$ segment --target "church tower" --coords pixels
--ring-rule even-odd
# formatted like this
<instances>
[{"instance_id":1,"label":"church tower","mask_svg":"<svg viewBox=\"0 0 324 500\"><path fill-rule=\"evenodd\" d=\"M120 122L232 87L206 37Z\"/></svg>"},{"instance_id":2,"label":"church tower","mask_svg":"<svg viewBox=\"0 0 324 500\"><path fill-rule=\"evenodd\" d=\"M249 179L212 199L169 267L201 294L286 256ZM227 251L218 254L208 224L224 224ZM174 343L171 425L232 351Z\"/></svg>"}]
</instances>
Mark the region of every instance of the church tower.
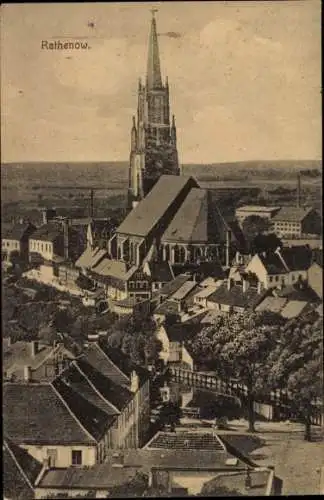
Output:
<instances>
[{"instance_id":1,"label":"church tower","mask_svg":"<svg viewBox=\"0 0 324 500\"><path fill-rule=\"evenodd\" d=\"M128 203L130 208L134 206L134 202L141 200L151 189L161 175L166 174L180 175L178 160L175 118L173 114L171 122L170 119L169 94L168 77L163 85L162 81L156 21L153 8L149 41L146 80L144 85L139 79L138 88L138 98L137 115L133 117L133 124L131 130L131 151L130 155Z\"/></svg>"}]
</instances>

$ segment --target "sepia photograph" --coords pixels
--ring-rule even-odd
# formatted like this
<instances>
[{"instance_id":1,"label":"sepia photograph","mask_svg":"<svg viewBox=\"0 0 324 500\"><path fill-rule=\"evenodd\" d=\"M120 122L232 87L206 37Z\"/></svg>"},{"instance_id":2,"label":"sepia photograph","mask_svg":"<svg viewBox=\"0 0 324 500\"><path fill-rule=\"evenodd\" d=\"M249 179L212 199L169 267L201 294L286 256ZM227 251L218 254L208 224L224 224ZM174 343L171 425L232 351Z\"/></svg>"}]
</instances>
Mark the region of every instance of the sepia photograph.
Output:
<instances>
[{"instance_id":1,"label":"sepia photograph","mask_svg":"<svg viewBox=\"0 0 324 500\"><path fill-rule=\"evenodd\" d=\"M3 3L1 9L1 314L2 337L3 499L8 500L84 498L192 497L324 495L323 316L321 0L201 1L164 2Z\"/></svg>"}]
</instances>

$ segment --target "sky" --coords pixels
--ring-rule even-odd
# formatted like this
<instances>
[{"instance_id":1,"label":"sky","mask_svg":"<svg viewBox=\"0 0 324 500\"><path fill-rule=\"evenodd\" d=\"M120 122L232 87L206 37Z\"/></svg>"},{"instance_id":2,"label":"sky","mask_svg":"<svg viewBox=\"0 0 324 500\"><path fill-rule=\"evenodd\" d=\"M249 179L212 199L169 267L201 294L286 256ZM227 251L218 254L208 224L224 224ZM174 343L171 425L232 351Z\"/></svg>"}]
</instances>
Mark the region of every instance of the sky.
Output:
<instances>
[{"instance_id":1,"label":"sky","mask_svg":"<svg viewBox=\"0 0 324 500\"><path fill-rule=\"evenodd\" d=\"M168 75L170 89L171 111L176 117L180 163L212 163L255 160L321 159L321 17L319 0L292 1L286 0L273 2L170 2L154 3L6 4L1 6L1 162L54 161L124 161L129 158L131 117L136 112L138 77L145 77L148 39L152 7L159 9L156 15L163 78ZM42 41L54 42L53 36L67 42L66 36L89 43L88 50L47 50L41 48Z\"/></svg>"}]
</instances>

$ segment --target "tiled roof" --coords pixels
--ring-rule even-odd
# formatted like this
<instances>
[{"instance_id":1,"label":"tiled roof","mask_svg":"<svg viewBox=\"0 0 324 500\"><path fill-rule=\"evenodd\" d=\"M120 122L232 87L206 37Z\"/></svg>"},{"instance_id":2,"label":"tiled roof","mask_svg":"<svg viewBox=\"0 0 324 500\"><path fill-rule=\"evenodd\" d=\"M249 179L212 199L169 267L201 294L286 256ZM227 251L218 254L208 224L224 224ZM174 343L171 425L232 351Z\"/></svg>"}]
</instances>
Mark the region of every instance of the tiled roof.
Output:
<instances>
[{"instance_id":1,"label":"tiled roof","mask_svg":"<svg viewBox=\"0 0 324 500\"><path fill-rule=\"evenodd\" d=\"M122 467L115 467L110 463L106 463L104 464L96 465L90 468L73 467L57 469L51 469L46 472L39 483L38 487L47 489L52 488L59 488L96 489L100 489L104 490L114 486L123 484L131 480L141 468L141 465L130 466L126 468Z\"/></svg>"},{"instance_id":2,"label":"tiled roof","mask_svg":"<svg viewBox=\"0 0 324 500\"><path fill-rule=\"evenodd\" d=\"M217 286L215 285L211 285L207 286L202 289L201 288L197 289L196 294L195 292L195 297L200 298L206 298L210 296L217 288Z\"/></svg>"},{"instance_id":3,"label":"tiled roof","mask_svg":"<svg viewBox=\"0 0 324 500\"><path fill-rule=\"evenodd\" d=\"M99 440L105 432L112 424L115 420L115 416L109 415L98 406L89 401L88 393L86 398L82 395L80 390L76 391L69 382L69 380L65 380L64 376L60 376L51 383L59 393L72 412L77 418L80 423L95 440Z\"/></svg>"},{"instance_id":4,"label":"tiled roof","mask_svg":"<svg viewBox=\"0 0 324 500\"><path fill-rule=\"evenodd\" d=\"M27 223L18 223L20 224L16 224L8 226L3 225L1 228L1 238L4 239L21 240L27 231L28 231L29 235L32 231L32 229L36 229L36 227Z\"/></svg>"},{"instance_id":5,"label":"tiled roof","mask_svg":"<svg viewBox=\"0 0 324 500\"><path fill-rule=\"evenodd\" d=\"M171 325L165 324L164 327L170 342L180 342L185 341L190 339L198 333L201 328L200 324L183 324L175 324Z\"/></svg>"},{"instance_id":6,"label":"tiled roof","mask_svg":"<svg viewBox=\"0 0 324 500\"><path fill-rule=\"evenodd\" d=\"M32 234L31 239L34 240L48 241L52 242L61 235L63 235L63 227L58 223L51 222L43 225L40 227Z\"/></svg>"},{"instance_id":7,"label":"tiled roof","mask_svg":"<svg viewBox=\"0 0 324 500\"><path fill-rule=\"evenodd\" d=\"M150 374L148 370L134 363L131 358L127 355L120 349L111 347L106 344L102 344L100 347L102 350L114 364L123 373L129 378L134 370L137 374L141 384L147 381L150 376Z\"/></svg>"},{"instance_id":8,"label":"tiled roof","mask_svg":"<svg viewBox=\"0 0 324 500\"><path fill-rule=\"evenodd\" d=\"M138 297L134 296L132 297L126 297L126 298L115 302L115 306L123 307L128 308L132 308L137 304L140 302L142 302L147 300L149 299L145 299Z\"/></svg>"},{"instance_id":9,"label":"tiled roof","mask_svg":"<svg viewBox=\"0 0 324 500\"><path fill-rule=\"evenodd\" d=\"M12 374L22 380L24 372L24 366L27 365L32 368L36 368L41 363L48 357L53 349L51 346L39 345L39 350L34 358L32 355L32 342L18 341L8 346L7 342L3 343L3 369L9 377Z\"/></svg>"},{"instance_id":10,"label":"tiled roof","mask_svg":"<svg viewBox=\"0 0 324 500\"><path fill-rule=\"evenodd\" d=\"M72 388L76 392L92 404L97 407L108 415L113 416L119 413L114 406L102 397L95 389L87 379L80 366L78 361L74 361L70 366L70 367L60 374L59 379ZM108 378L108 384L112 383ZM115 384L113 388L115 390Z\"/></svg>"},{"instance_id":11,"label":"tiled roof","mask_svg":"<svg viewBox=\"0 0 324 500\"><path fill-rule=\"evenodd\" d=\"M162 237L162 242L168 241L201 242L207 242L209 238L208 229L208 195L207 190L198 188L192 188L182 204L168 227Z\"/></svg>"},{"instance_id":12,"label":"tiled roof","mask_svg":"<svg viewBox=\"0 0 324 500\"><path fill-rule=\"evenodd\" d=\"M305 270L309 269L312 261L312 253L311 249L307 246L296 246L292 247L285 247L280 250L280 253L290 271L294 271Z\"/></svg>"},{"instance_id":13,"label":"tiled roof","mask_svg":"<svg viewBox=\"0 0 324 500\"><path fill-rule=\"evenodd\" d=\"M179 274L175 279L164 285L160 291L159 292L161 295L170 296L176 292L184 283L190 280L190 276L189 276L185 274Z\"/></svg>"},{"instance_id":14,"label":"tiled roof","mask_svg":"<svg viewBox=\"0 0 324 500\"><path fill-rule=\"evenodd\" d=\"M283 308L285 305L288 299L284 298L268 296L257 306L255 310L258 312L263 311L270 311L275 313L279 313Z\"/></svg>"},{"instance_id":15,"label":"tiled roof","mask_svg":"<svg viewBox=\"0 0 324 500\"><path fill-rule=\"evenodd\" d=\"M136 265L129 268L126 263L121 261L109 259L105 257L105 258L100 261L97 265L92 267L92 271L98 275L105 277L110 277L120 279L125 281L129 279L136 270Z\"/></svg>"},{"instance_id":16,"label":"tiled roof","mask_svg":"<svg viewBox=\"0 0 324 500\"><path fill-rule=\"evenodd\" d=\"M30 500L34 498L34 492L32 488L32 484L38 475L43 465L41 464L28 454L28 452L20 448L7 440L4 444L3 449L2 461L3 465L3 483L2 483L4 499L25 500Z\"/></svg>"},{"instance_id":17,"label":"tiled roof","mask_svg":"<svg viewBox=\"0 0 324 500\"><path fill-rule=\"evenodd\" d=\"M175 314L179 314L179 305L177 302L170 300L166 300L166 301L159 305L158 305L154 311L154 314L170 315Z\"/></svg>"},{"instance_id":18,"label":"tiled roof","mask_svg":"<svg viewBox=\"0 0 324 500\"><path fill-rule=\"evenodd\" d=\"M5 439L4 443L4 447L14 459L20 468L31 485L33 485L40 472L42 468L42 463L37 460L24 449L14 443L8 439Z\"/></svg>"},{"instance_id":19,"label":"tiled roof","mask_svg":"<svg viewBox=\"0 0 324 500\"><path fill-rule=\"evenodd\" d=\"M83 428L59 396L54 387L50 384L34 384L4 383L3 401L4 399L3 411L4 435L16 443L28 443L37 445L42 443L55 444L93 444L95 441Z\"/></svg>"},{"instance_id":20,"label":"tiled roof","mask_svg":"<svg viewBox=\"0 0 324 500\"><path fill-rule=\"evenodd\" d=\"M232 493L233 498L237 492L237 494L243 496L256 496L261 497L265 496L271 471L269 470L256 470L250 469L251 487L247 490L245 486L246 476L246 471L225 472L219 473L216 477L205 483L204 488L202 492L202 496L206 496L209 489L216 492L219 488L221 492L223 487L224 488ZM212 496L217 496L215 492Z\"/></svg>"},{"instance_id":21,"label":"tiled roof","mask_svg":"<svg viewBox=\"0 0 324 500\"><path fill-rule=\"evenodd\" d=\"M149 442L145 447L145 449L155 449L172 450L178 454L178 450L203 450L216 451L226 453L226 447L216 434L199 432L183 432L179 431L175 432L167 432L159 431Z\"/></svg>"},{"instance_id":22,"label":"tiled roof","mask_svg":"<svg viewBox=\"0 0 324 500\"><path fill-rule=\"evenodd\" d=\"M166 283L171 281L175 278L174 277L171 265L167 262L152 262L148 263L151 275L152 280L155 282L159 282Z\"/></svg>"},{"instance_id":23,"label":"tiled roof","mask_svg":"<svg viewBox=\"0 0 324 500\"><path fill-rule=\"evenodd\" d=\"M128 215L117 229L117 233L121 233L142 236L147 236L150 232L165 214L168 209L173 205L177 197L185 190L189 190L190 187L197 187L196 181L191 177L167 175L162 175L152 189L147 195Z\"/></svg>"},{"instance_id":24,"label":"tiled roof","mask_svg":"<svg viewBox=\"0 0 324 500\"><path fill-rule=\"evenodd\" d=\"M313 209L312 207L296 207L290 206L292 207L286 206L288 207L282 207L278 213L274 216L272 220L275 222L279 221L296 222L302 222L305 217L314 210Z\"/></svg>"},{"instance_id":25,"label":"tiled roof","mask_svg":"<svg viewBox=\"0 0 324 500\"><path fill-rule=\"evenodd\" d=\"M82 355L80 359L83 359L105 376L112 380L114 382L119 385L124 385L128 387L130 383L130 378L117 367L109 357L97 343L91 343L87 348Z\"/></svg>"},{"instance_id":26,"label":"tiled roof","mask_svg":"<svg viewBox=\"0 0 324 500\"><path fill-rule=\"evenodd\" d=\"M206 470L215 471L226 468L229 472L237 469L243 465L239 462L234 465L229 465L226 461L229 456L225 451L217 449L201 450L177 450L177 454L171 449L156 450L152 449L126 449L118 451L119 457L116 457L116 451L108 451L106 463L102 464L98 464L90 468L73 468L50 470L45 474L38 485L43 488L53 488L57 487L66 488L105 489L128 481L135 476L137 471L148 472L152 469L159 470L177 470L181 471L192 470ZM112 465L120 460L123 466Z\"/></svg>"},{"instance_id":27,"label":"tiled roof","mask_svg":"<svg viewBox=\"0 0 324 500\"><path fill-rule=\"evenodd\" d=\"M265 268L270 275L286 274L288 271L284 264L280 258L276 253L272 253L264 254L258 254L258 255Z\"/></svg>"},{"instance_id":28,"label":"tiled roof","mask_svg":"<svg viewBox=\"0 0 324 500\"><path fill-rule=\"evenodd\" d=\"M196 282L194 281L188 280L171 296L171 300L176 300L176 301L184 299L192 290L198 286Z\"/></svg>"},{"instance_id":29,"label":"tiled roof","mask_svg":"<svg viewBox=\"0 0 324 500\"><path fill-rule=\"evenodd\" d=\"M124 386L118 385L110 379L104 376L103 374L80 357L78 360L78 366L87 378L100 394L116 408L120 411L130 402L133 397L132 391Z\"/></svg>"},{"instance_id":30,"label":"tiled roof","mask_svg":"<svg viewBox=\"0 0 324 500\"><path fill-rule=\"evenodd\" d=\"M243 292L243 288L242 285L232 285L229 291L226 284L228 283L224 283L214 292L209 296L208 301L220 304L229 305L229 306L246 307L246 308L256 306L258 302L262 300L263 296L259 294L256 289L250 286L246 292Z\"/></svg>"},{"instance_id":31,"label":"tiled roof","mask_svg":"<svg viewBox=\"0 0 324 500\"><path fill-rule=\"evenodd\" d=\"M289 319L294 318L299 316L308 304L307 302L298 301L290 300L283 308L281 311L281 316L282 316L287 319Z\"/></svg>"},{"instance_id":32,"label":"tiled roof","mask_svg":"<svg viewBox=\"0 0 324 500\"><path fill-rule=\"evenodd\" d=\"M98 247L91 249L91 247L87 247L86 249L76 262L75 265L76 267L87 268L91 268L98 264L101 259L107 254L107 251Z\"/></svg>"}]
</instances>

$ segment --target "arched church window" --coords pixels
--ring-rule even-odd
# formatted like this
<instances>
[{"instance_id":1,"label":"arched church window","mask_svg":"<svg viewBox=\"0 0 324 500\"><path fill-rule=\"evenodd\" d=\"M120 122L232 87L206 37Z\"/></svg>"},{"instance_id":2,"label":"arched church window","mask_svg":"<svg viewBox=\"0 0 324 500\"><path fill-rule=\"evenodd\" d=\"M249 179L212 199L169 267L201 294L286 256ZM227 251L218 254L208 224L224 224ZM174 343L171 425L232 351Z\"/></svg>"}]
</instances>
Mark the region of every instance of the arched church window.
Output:
<instances>
[{"instance_id":1,"label":"arched church window","mask_svg":"<svg viewBox=\"0 0 324 500\"><path fill-rule=\"evenodd\" d=\"M185 262L186 252L185 254L185 249L182 247L180 247L179 250L179 260L182 264L183 263Z\"/></svg>"},{"instance_id":2,"label":"arched church window","mask_svg":"<svg viewBox=\"0 0 324 500\"><path fill-rule=\"evenodd\" d=\"M165 260L170 261L171 256L170 253L170 249L169 245L165 245Z\"/></svg>"},{"instance_id":3,"label":"arched church window","mask_svg":"<svg viewBox=\"0 0 324 500\"><path fill-rule=\"evenodd\" d=\"M174 248L174 261L175 263L179 263L180 261L180 250L177 244Z\"/></svg>"}]
</instances>

